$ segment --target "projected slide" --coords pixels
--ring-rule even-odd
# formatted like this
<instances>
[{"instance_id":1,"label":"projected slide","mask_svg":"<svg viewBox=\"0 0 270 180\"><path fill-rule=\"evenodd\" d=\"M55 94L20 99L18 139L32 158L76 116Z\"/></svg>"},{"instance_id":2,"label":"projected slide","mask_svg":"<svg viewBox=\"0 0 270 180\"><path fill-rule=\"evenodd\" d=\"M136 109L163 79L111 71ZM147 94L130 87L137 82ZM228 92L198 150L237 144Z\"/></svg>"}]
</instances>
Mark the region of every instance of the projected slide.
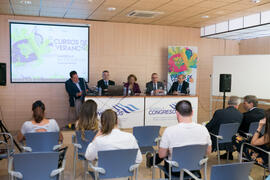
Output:
<instances>
[{"instance_id":1,"label":"projected slide","mask_svg":"<svg viewBox=\"0 0 270 180\"><path fill-rule=\"evenodd\" d=\"M10 24L11 72L11 82L65 82L69 77L69 72L73 70L77 71L78 75L88 81L88 61L89 54L88 41L89 27L85 26L56 25L34 24L12 22Z\"/></svg>"}]
</instances>

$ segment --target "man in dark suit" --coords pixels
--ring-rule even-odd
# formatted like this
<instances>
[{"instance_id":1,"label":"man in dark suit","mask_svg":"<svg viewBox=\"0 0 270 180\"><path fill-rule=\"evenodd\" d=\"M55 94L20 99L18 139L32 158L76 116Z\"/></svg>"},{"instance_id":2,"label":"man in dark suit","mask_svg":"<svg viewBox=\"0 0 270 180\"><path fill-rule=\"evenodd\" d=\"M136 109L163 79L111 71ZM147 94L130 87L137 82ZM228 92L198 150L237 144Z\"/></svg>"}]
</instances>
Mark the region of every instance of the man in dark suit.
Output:
<instances>
[{"instance_id":1,"label":"man in dark suit","mask_svg":"<svg viewBox=\"0 0 270 180\"><path fill-rule=\"evenodd\" d=\"M104 70L102 74L102 79L97 82L97 87L102 89L102 95L107 95L108 93L108 86L113 86L116 84L114 83L116 82L109 80L109 71L105 70Z\"/></svg>"},{"instance_id":2,"label":"man in dark suit","mask_svg":"<svg viewBox=\"0 0 270 180\"><path fill-rule=\"evenodd\" d=\"M248 133L249 131L249 129L250 123L254 122L258 122L265 117L264 110L259 108L257 108L258 102L256 96L252 95L248 95L244 97L244 99L243 106L246 111L247 112L243 113L243 120L240 126L239 131L240 135L245 135L242 133Z\"/></svg>"},{"instance_id":3,"label":"man in dark suit","mask_svg":"<svg viewBox=\"0 0 270 180\"><path fill-rule=\"evenodd\" d=\"M220 126L221 124L232 123L238 123L240 124L242 122L243 116L241 112L237 110L240 103L240 99L236 96L231 96L228 101L228 107L225 109L220 109L216 111L215 112L212 119L209 122L206 126L207 130L208 128L209 133L214 133L212 134L218 135ZM212 150L215 151L217 147L216 144L216 138L213 136L211 136L212 144ZM229 157L229 159L233 159L232 152L230 152ZM225 149L223 148L221 147L221 149Z\"/></svg>"},{"instance_id":4,"label":"man in dark suit","mask_svg":"<svg viewBox=\"0 0 270 180\"><path fill-rule=\"evenodd\" d=\"M153 91L153 95L160 94L158 93L163 93L164 91L164 84L162 82L158 81L158 74L156 73L152 73L151 80L153 80L147 83L146 84L146 93L147 95L151 95L152 90Z\"/></svg>"},{"instance_id":5,"label":"man in dark suit","mask_svg":"<svg viewBox=\"0 0 270 180\"><path fill-rule=\"evenodd\" d=\"M176 95L183 94L189 94L189 83L185 81L185 76L183 74L179 74L181 75L178 75L178 80L172 84L171 88L170 89L168 94L172 94Z\"/></svg>"},{"instance_id":6,"label":"man in dark suit","mask_svg":"<svg viewBox=\"0 0 270 180\"><path fill-rule=\"evenodd\" d=\"M70 79L65 82L65 86L66 90L68 93L69 97L69 101L70 107L75 107L75 118L77 119L79 115L80 108L84 100L84 98L89 89L87 84L83 78L79 78L76 71L71 71L70 74Z\"/></svg>"}]
</instances>

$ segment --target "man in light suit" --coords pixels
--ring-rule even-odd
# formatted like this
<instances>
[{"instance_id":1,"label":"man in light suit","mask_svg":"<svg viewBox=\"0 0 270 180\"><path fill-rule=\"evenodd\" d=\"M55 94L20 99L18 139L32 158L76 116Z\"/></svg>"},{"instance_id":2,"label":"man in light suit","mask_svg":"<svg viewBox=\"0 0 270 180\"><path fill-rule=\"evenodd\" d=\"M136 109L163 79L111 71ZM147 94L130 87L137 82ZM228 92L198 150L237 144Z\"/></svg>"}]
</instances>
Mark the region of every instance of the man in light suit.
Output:
<instances>
[{"instance_id":1,"label":"man in light suit","mask_svg":"<svg viewBox=\"0 0 270 180\"><path fill-rule=\"evenodd\" d=\"M70 107L75 107L75 115L76 119L78 118L81 106L84 101L84 98L89 89L87 84L83 78L79 78L76 71L71 71L70 74L70 79L65 82L65 87L68 94L69 95L69 99Z\"/></svg>"},{"instance_id":2,"label":"man in light suit","mask_svg":"<svg viewBox=\"0 0 270 180\"><path fill-rule=\"evenodd\" d=\"M114 86L115 84L115 82L111 80L109 80L109 71L105 70L102 73L102 79L97 82L97 87L102 89L102 95L107 95L108 93L108 86Z\"/></svg>"},{"instance_id":3,"label":"man in light suit","mask_svg":"<svg viewBox=\"0 0 270 180\"><path fill-rule=\"evenodd\" d=\"M183 74L179 74L181 75L178 75L178 80L172 84L171 88L170 89L168 94L172 94L176 95L183 94L189 94L189 83L185 81L185 76Z\"/></svg>"},{"instance_id":4,"label":"man in light suit","mask_svg":"<svg viewBox=\"0 0 270 180\"><path fill-rule=\"evenodd\" d=\"M153 95L160 94L158 93L163 93L164 91L164 84L162 82L158 81L158 75L157 73L153 73L151 77L151 80L153 80L147 83L146 84L146 94L149 95L150 95L153 90Z\"/></svg>"}]
</instances>

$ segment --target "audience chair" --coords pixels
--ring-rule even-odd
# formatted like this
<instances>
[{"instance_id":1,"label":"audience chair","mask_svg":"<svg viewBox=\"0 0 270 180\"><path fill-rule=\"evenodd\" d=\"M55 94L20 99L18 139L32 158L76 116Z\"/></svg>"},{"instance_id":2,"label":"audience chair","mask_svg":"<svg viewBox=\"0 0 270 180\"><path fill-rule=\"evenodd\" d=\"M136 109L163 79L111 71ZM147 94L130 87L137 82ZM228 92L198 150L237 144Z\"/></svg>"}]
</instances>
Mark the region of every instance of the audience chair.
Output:
<instances>
[{"instance_id":1,"label":"audience chair","mask_svg":"<svg viewBox=\"0 0 270 180\"><path fill-rule=\"evenodd\" d=\"M250 148L258 151L267 155L268 157L268 164L266 165L262 165L256 162L257 161L252 161L252 162L261 167L264 169L264 176L263 176L265 179L266 175L266 170L270 171L270 152L263 149L259 147L251 145L250 143L243 143L241 146L239 154L239 161L240 163L244 161L250 161L250 160L244 157L243 156L243 151L245 146L249 147Z\"/></svg>"},{"instance_id":2,"label":"audience chair","mask_svg":"<svg viewBox=\"0 0 270 180\"><path fill-rule=\"evenodd\" d=\"M228 164L216 165L212 166L211 171L211 176L210 180L246 180L250 179L249 175L252 167L253 166L253 162L247 162L243 163L238 163ZM181 170L181 175L180 180L183 180L183 176L184 172L190 175L195 180L201 180L198 178L192 173L188 170L184 169Z\"/></svg>"},{"instance_id":3,"label":"audience chair","mask_svg":"<svg viewBox=\"0 0 270 180\"><path fill-rule=\"evenodd\" d=\"M154 165L155 167L155 162L156 152L153 146L157 146L159 142L160 138L159 136L160 126L135 126L137 127L133 127L133 134L137 140L138 144L142 154L147 154L145 153L149 152L153 154L153 162L152 175L153 175L152 179L154 179L155 170Z\"/></svg>"},{"instance_id":4,"label":"audience chair","mask_svg":"<svg viewBox=\"0 0 270 180\"><path fill-rule=\"evenodd\" d=\"M85 158L85 156L84 156L88 145L91 143L96 134L96 132L90 130L86 130L88 131L85 131L85 137L84 141L81 137L81 131L76 131L75 134L77 135L73 135L72 138L72 143L74 147L74 151L73 168L73 174L75 180L76 174L76 168L77 158L84 161L84 179L86 179L86 174L88 167L88 162Z\"/></svg>"},{"instance_id":5,"label":"audience chair","mask_svg":"<svg viewBox=\"0 0 270 180\"><path fill-rule=\"evenodd\" d=\"M88 172L95 180L102 179L114 178L129 177L134 177L135 175L135 180L137 180L138 170L139 164L135 163L138 151L138 149L122 149L118 150L100 151L98 153L98 167L93 165L92 162L89 162L90 167L93 169L93 172Z\"/></svg>"},{"instance_id":6,"label":"audience chair","mask_svg":"<svg viewBox=\"0 0 270 180\"><path fill-rule=\"evenodd\" d=\"M239 128L240 124L238 123L228 123L226 124L221 124L220 126L218 135L216 135L212 133L210 133L210 135L216 138L216 144L218 156L218 164L220 164L220 150L225 150L229 151L229 147L227 145L226 148L228 149L220 149L219 145L226 143L232 143L232 138L237 132ZM229 157L229 153L227 153L227 161Z\"/></svg>"},{"instance_id":7,"label":"audience chair","mask_svg":"<svg viewBox=\"0 0 270 180\"><path fill-rule=\"evenodd\" d=\"M58 150L61 146L61 144L59 144L59 132L36 132L34 133L26 133L25 136L26 147L23 147L24 150L28 152L52 152Z\"/></svg>"},{"instance_id":8,"label":"audience chair","mask_svg":"<svg viewBox=\"0 0 270 180\"><path fill-rule=\"evenodd\" d=\"M61 175L64 170L64 168L62 167L58 168L58 161L59 153L57 152L28 152L30 153L26 153L14 154L14 156L10 158L8 171L12 178L18 179L29 180L61 180Z\"/></svg>"},{"instance_id":9,"label":"audience chair","mask_svg":"<svg viewBox=\"0 0 270 180\"><path fill-rule=\"evenodd\" d=\"M203 169L204 167L204 180L208 179L207 178L207 164L208 158L204 156L206 156L208 145L187 145L189 146L175 147L172 150L172 160L169 160L165 159L165 160L169 165L169 172L167 172L166 168L161 165L157 165L160 170L160 179L161 177L161 171L163 171L169 178L169 180L174 179L179 179L179 177L178 176L174 176L173 177L172 172L179 172L183 169L190 171L199 170ZM190 177L189 177L187 178L192 178Z\"/></svg>"},{"instance_id":10,"label":"audience chair","mask_svg":"<svg viewBox=\"0 0 270 180\"><path fill-rule=\"evenodd\" d=\"M252 122L251 124L250 122L249 131L248 133L243 133L248 137L252 137L255 133L258 128L259 124L259 122ZM262 136L264 134L265 126L264 126L261 131Z\"/></svg>"},{"instance_id":11,"label":"audience chair","mask_svg":"<svg viewBox=\"0 0 270 180\"><path fill-rule=\"evenodd\" d=\"M1 150L0 155L0 160L5 159L9 159L9 158L14 152L14 144L12 135L9 133L0 133L0 152Z\"/></svg>"}]
</instances>

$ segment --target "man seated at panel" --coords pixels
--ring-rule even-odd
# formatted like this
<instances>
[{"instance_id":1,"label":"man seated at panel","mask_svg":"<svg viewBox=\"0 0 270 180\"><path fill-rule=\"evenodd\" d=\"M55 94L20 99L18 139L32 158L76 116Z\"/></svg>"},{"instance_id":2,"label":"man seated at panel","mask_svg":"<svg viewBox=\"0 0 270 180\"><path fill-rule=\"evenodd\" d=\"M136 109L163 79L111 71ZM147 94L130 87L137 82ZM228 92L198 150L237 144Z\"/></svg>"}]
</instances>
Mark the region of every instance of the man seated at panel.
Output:
<instances>
[{"instance_id":1,"label":"man seated at panel","mask_svg":"<svg viewBox=\"0 0 270 180\"><path fill-rule=\"evenodd\" d=\"M167 127L164 132L161 139L158 155L157 153L156 158L156 165L162 162L164 158L168 157L171 158L172 148L175 147L180 147L190 145L204 145L202 144L208 145L207 154L211 154L211 141L209 133L207 129L202 125L192 122L193 111L192 110L192 106L190 102L186 100L182 100L177 103L175 107L178 124L173 126ZM146 154L147 159L146 163L147 167L151 167L153 163L153 158L150 152ZM165 161L165 168L169 171L169 165ZM179 175L179 172L174 172L173 175Z\"/></svg>"},{"instance_id":2,"label":"man seated at panel","mask_svg":"<svg viewBox=\"0 0 270 180\"><path fill-rule=\"evenodd\" d=\"M136 163L141 163L142 161L142 155L136 140L134 136L130 133L122 131L118 128L119 121L117 117L117 113L110 109L106 109L101 115L101 129L96 135L91 143L87 147L85 155L86 159L92 161L98 158L98 152L101 151L111 150L124 149L138 149L136 160ZM116 164L117 166L117 161Z\"/></svg>"},{"instance_id":3,"label":"man seated at panel","mask_svg":"<svg viewBox=\"0 0 270 180\"><path fill-rule=\"evenodd\" d=\"M225 109L220 109L216 111L215 112L212 119L207 123L206 127L210 133L212 133L216 135L218 135L220 126L221 124L234 123L238 123L240 124L242 122L243 116L241 112L237 110L240 103L240 99L236 96L231 96L228 101L228 107ZM216 137L215 139L212 135L211 137L212 143L212 150L215 151L217 150L216 143ZM231 160L233 159L232 152L230 152L229 155L229 159ZM224 155L222 155L221 158L225 158L226 160L227 154Z\"/></svg>"},{"instance_id":4,"label":"man seated at panel","mask_svg":"<svg viewBox=\"0 0 270 180\"><path fill-rule=\"evenodd\" d=\"M102 73L102 79L97 82L97 87L102 89L102 95L107 95L108 91L108 86L114 86L115 84L115 82L111 80L109 80L110 77L109 72L108 70L104 70Z\"/></svg>"},{"instance_id":5,"label":"man seated at panel","mask_svg":"<svg viewBox=\"0 0 270 180\"><path fill-rule=\"evenodd\" d=\"M258 101L256 96L252 95L248 95L244 97L244 99L243 106L246 111L247 112L243 113L243 120L239 128L239 131L240 135L244 135L243 132L246 133L250 132L249 131L249 127L252 122L258 122L265 117L265 113L263 109L257 108L258 104Z\"/></svg>"},{"instance_id":6,"label":"man seated at panel","mask_svg":"<svg viewBox=\"0 0 270 180\"><path fill-rule=\"evenodd\" d=\"M65 86L66 90L68 93L69 97L69 101L70 107L75 107L75 118L78 119L79 114L81 106L84 101L84 98L89 89L87 84L83 78L79 78L76 71L71 71L70 74L70 79L65 82Z\"/></svg>"},{"instance_id":7,"label":"man seated at panel","mask_svg":"<svg viewBox=\"0 0 270 180\"><path fill-rule=\"evenodd\" d=\"M177 81L173 83L170 89L168 94L178 95L183 94L189 94L189 83L185 81L185 75L181 74L177 76L179 77L178 78Z\"/></svg>"},{"instance_id":8,"label":"man seated at panel","mask_svg":"<svg viewBox=\"0 0 270 180\"><path fill-rule=\"evenodd\" d=\"M157 73L153 73L151 77L151 80L153 80L147 83L146 84L146 94L149 95L158 95L160 93L164 93L164 84L162 82L158 81L158 75ZM151 93L152 92L154 93Z\"/></svg>"}]
</instances>

